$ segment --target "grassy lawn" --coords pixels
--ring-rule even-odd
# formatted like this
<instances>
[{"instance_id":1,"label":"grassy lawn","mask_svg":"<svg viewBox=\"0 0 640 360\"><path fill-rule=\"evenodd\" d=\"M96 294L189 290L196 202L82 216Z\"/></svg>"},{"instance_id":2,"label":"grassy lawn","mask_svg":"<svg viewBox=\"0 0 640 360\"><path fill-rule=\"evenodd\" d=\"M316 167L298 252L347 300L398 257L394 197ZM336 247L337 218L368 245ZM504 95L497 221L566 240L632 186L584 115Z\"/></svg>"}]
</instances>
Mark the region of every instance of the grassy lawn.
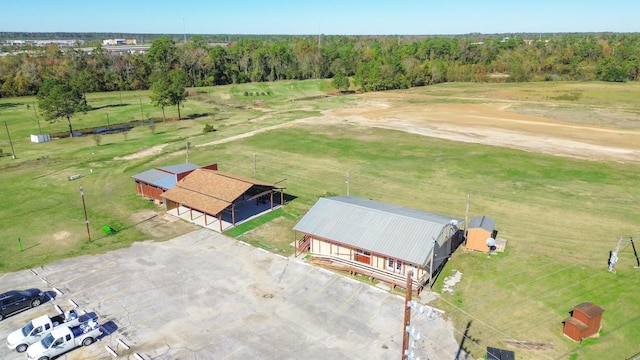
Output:
<instances>
[{"instance_id":1,"label":"grassy lawn","mask_svg":"<svg viewBox=\"0 0 640 360\"><path fill-rule=\"evenodd\" d=\"M108 251L142 240L165 240L138 228L135 214L162 210L136 196L131 176L155 166L185 162L185 141L198 145L190 151L190 162L202 165L218 162L221 170L251 177L255 168L258 180L281 183L295 199L285 207L228 232L242 241L285 255L293 254L293 225L321 196L346 194L346 174L351 195L464 218L468 194L471 200L470 215L487 215L496 219L500 237L508 239L506 252L491 256L458 250L433 288L440 293L444 278L455 269L464 274L453 294L443 293L437 304L453 319L459 339L469 325L465 347L478 359L487 345L507 348L505 339L545 343L548 350L515 349L518 359L619 359L637 353L640 334L639 271L628 240L622 244L616 275L606 270L609 251L613 249L618 238L638 235L640 166L575 160L487 146L464 144L395 131L346 125L301 125L264 132L241 140L210 146L201 145L263 127L317 115L321 110L348 105L355 97L316 98L328 89L325 81L304 81L195 89L181 112L192 119L178 121L175 107L166 109L168 121L163 123L160 109L150 106L147 92L92 94L88 102L97 109L71 119L75 128L106 126L107 112L111 123L153 118L156 127L138 126L126 134L103 135L99 146L91 136L34 144L28 138L39 131L33 108L33 98L0 99L0 121L7 122L18 158L0 157L0 184L2 188L0 272L24 269L71 256ZM514 101L518 111L570 111L575 108L603 111L609 108L627 114L638 113L637 84L538 83L534 84L450 84L409 90L392 94L429 94L436 102ZM575 304L591 300L605 309L601 337L578 345L562 335L562 321ZM159 155L130 160L119 158L160 144L167 144ZM79 188L83 184L93 241L88 242ZM66 124L39 122L43 132L66 131ZM10 151L7 135L0 131L0 150ZM122 230L108 237L101 231L103 224ZM213 124L218 131L202 134L204 124ZM72 174L83 174L80 180L68 181ZM258 96L244 96L245 92L265 92ZM25 251L17 249L20 237Z\"/></svg>"}]
</instances>

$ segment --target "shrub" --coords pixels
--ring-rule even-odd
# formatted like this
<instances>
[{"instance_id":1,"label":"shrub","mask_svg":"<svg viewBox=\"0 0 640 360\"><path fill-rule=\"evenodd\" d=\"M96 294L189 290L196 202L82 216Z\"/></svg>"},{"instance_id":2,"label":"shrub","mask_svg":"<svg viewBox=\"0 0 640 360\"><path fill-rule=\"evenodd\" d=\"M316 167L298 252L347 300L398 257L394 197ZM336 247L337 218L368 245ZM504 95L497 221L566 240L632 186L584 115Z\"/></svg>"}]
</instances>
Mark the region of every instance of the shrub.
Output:
<instances>
[{"instance_id":1,"label":"shrub","mask_svg":"<svg viewBox=\"0 0 640 360\"><path fill-rule=\"evenodd\" d=\"M216 130L214 126L210 124L205 124L204 128L203 129L203 133L206 133L204 134L217 131Z\"/></svg>"}]
</instances>

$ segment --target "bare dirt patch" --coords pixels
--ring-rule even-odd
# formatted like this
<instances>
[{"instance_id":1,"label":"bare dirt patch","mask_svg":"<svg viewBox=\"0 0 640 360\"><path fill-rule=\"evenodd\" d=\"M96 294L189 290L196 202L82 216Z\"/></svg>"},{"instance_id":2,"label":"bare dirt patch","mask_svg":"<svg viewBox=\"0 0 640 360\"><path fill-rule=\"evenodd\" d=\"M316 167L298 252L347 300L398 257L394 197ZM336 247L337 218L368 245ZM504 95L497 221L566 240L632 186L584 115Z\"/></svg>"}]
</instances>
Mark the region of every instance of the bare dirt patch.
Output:
<instances>
[{"instance_id":1,"label":"bare dirt patch","mask_svg":"<svg viewBox=\"0 0 640 360\"><path fill-rule=\"evenodd\" d=\"M61 241L67 239L71 236L71 233L67 231L59 231L54 234L54 240L59 241Z\"/></svg>"},{"instance_id":2,"label":"bare dirt patch","mask_svg":"<svg viewBox=\"0 0 640 360\"><path fill-rule=\"evenodd\" d=\"M162 150L168 145L166 144L160 144L141 151L136 153L121 157L115 157L114 160L132 160L139 159L150 156L155 155L162 153Z\"/></svg>"},{"instance_id":3,"label":"bare dirt patch","mask_svg":"<svg viewBox=\"0 0 640 360\"><path fill-rule=\"evenodd\" d=\"M428 98L415 94L371 93L362 95L353 106L325 111L323 116L306 119L309 123L349 123L361 126L371 126L397 130L455 141L505 147L540 153L584 159L640 163L640 148L637 141L640 134L639 130L579 123L520 113L510 110L515 106L523 102L509 101L492 102L484 104L447 104L435 103Z\"/></svg>"},{"instance_id":4,"label":"bare dirt patch","mask_svg":"<svg viewBox=\"0 0 640 360\"><path fill-rule=\"evenodd\" d=\"M167 240L186 233L199 229L196 225L183 221L178 221L178 218L167 214L162 210L156 211L148 210L132 214L131 217L135 227L149 236L149 240Z\"/></svg>"}]
</instances>

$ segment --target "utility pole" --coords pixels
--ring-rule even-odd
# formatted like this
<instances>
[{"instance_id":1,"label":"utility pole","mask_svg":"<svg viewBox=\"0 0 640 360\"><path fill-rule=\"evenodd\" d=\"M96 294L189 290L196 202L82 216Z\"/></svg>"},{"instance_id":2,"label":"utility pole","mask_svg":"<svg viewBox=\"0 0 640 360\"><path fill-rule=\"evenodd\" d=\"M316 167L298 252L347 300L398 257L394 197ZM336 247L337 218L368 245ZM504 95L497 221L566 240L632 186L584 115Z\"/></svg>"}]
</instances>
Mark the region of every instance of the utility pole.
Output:
<instances>
[{"instance_id":1,"label":"utility pole","mask_svg":"<svg viewBox=\"0 0 640 360\"><path fill-rule=\"evenodd\" d=\"M142 103L141 98L139 98L140 104L140 108L142 121L143 127L144 125L144 117Z\"/></svg>"},{"instance_id":2,"label":"utility pole","mask_svg":"<svg viewBox=\"0 0 640 360\"><path fill-rule=\"evenodd\" d=\"M10 134L7 123L5 120L5 126L8 137L10 144L12 154L12 158L15 159L16 159L16 157L13 145Z\"/></svg>"},{"instance_id":3,"label":"utility pole","mask_svg":"<svg viewBox=\"0 0 640 360\"><path fill-rule=\"evenodd\" d=\"M42 133L42 132L38 115L37 114L35 101L33 101L34 114L36 118L38 124L39 132L40 136Z\"/></svg>"},{"instance_id":4,"label":"utility pole","mask_svg":"<svg viewBox=\"0 0 640 360\"><path fill-rule=\"evenodd\" d=\"M346 178L347 192L347 196L350 196L350 175L348 171L347 170Z\"/></svg>"},{"instance_id":5,"label":"utility pole","mask_svg":"<svg viewBox=\"0 0 640 360\"><path fill-rule=\"evenodd\" d=\"M409 338L409 329L410 323L411 309L410 305L412 294L412 281L413 271L409 271L407 275L406 285L405 298L403 330L403 340L402 355L401 359L405 359L408 352Z\"/></svg>"},{"instance_id":6,"label":"utility pole","mask_svg":"<svg viewBox=\"0 0 640 360\"><path fill-rule=\"evenodd\" d=\"M432 288L433 286L433 282L432 284L433 279L433 275L434 271L433 270L435 255L436 248L437 242L434 236L433 240L433 244L430 261L430 267L429 272L430 270L429 279L429 287Z\"/></svg>"},{"instance_id":7,"label":"utility pole","mask_svg":"<svg viewBox=\"0 0 640 360\"><path fill-rule=\"evenodd\" d=\"M110 114L106 113L107 121L107 129L109 129L109 115Z\"/></svg>"},{"instance_id":8,"label":"utility pole","mask_svg":"<svg viewBox=\"0 0 640 360\"><path fill-rule=\"evenodd\" d=\"M91 237L90 232L89 223L86 206L84 193L82 184L79 188L82 200L84 214L85 218L85 222L87 231L88 240L91 241Z\"/></svg>"},{"instance_id":9,"label":"utility pole","mask_svg":"<svg viewBox=\"0 0 640 360\"><path fill-rule=\"evenodd\" d=\"M190 142L187 141L186 144L186 163L189 163L189 152Z\"/></svg>"},{"instance_id":10,"label":"utility pole","mask_svg":"<svg viewBox=\"0 0 640 360\"><path fill-rule=\"evenodd\" d=\"M467 232L468 224L468 216L470 205L470 194L468 194L467 197L466 207L465 214L465 227L464 225L465 245L466 245Z\"/></svg>"},{"instance_id":11,"label":"utility pole","mask_svg":"<svg viewBox=\"0 0 640 360\"><path fill-rule=\"evenodd\" d=\"M256 159L257 155L255 154L254 153L253 162L253 177L255 181L256 178Z\"/></svg>"}]
</instances>

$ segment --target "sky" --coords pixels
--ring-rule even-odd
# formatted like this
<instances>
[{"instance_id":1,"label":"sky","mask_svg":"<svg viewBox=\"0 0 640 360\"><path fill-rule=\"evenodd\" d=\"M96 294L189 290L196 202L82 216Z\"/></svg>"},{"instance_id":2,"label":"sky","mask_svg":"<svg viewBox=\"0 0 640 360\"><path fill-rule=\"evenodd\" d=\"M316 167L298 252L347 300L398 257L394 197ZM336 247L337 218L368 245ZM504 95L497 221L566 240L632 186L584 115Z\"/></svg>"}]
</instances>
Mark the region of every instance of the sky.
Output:
<instances>
[{"instance_id":1,"label":"sky","mask_svg":"<svg viewBox=\"0 0 640 360\"><path fill-rule=\"evenodd\" d=\"M403 0L327 0L323 1L303 0L202 0L198 1L172 0L3 0L0 9L0 32L90 32L160 34L275 34L298 35L318 34L335 35L435 35L481 33L485 34L595 32L640 32L640 0Z\"/></svg>"}]
</instances>

